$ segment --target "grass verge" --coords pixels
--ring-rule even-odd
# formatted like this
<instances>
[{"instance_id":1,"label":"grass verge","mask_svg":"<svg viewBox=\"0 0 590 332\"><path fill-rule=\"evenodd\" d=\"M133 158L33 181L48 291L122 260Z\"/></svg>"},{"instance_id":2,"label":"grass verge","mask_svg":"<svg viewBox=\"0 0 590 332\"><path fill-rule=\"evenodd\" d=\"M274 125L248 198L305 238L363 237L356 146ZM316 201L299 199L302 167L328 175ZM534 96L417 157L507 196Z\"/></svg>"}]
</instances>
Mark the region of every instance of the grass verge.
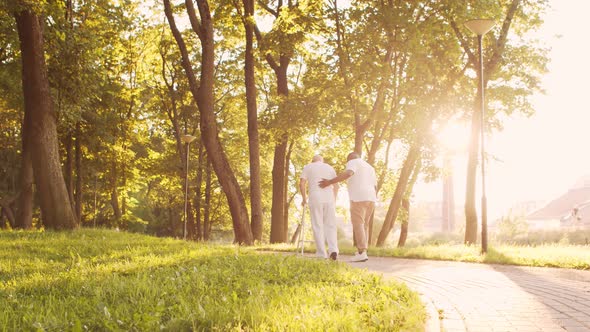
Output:
<instances>
[{"instance_id":1,"label":"grass verge","mask_svg":"<svg viewBox=\"0 0 590 332\"><path fill-rule=\"evenodd\" d=\"M470 246L450 244L440 244L438 245L424 245L415 247L393 248L381 248L371 247L368 251L370 256L410 258L469 262L480 263L528 266L569 268L583 270L590 270L590 245L574 245L552 244L529 246L501 245L489 247L487 254L481 254L480 246ZM296 251L295 245L265 245L257 247L259 250ZM357 250L349 245L339 247L341 254L352 254ZM316 252L313 246L306 247L305 252Z\"/></svg>"},{"instance_id":2,"label":"grass verge","mask_svg":"<svg viewBox=\"0 0 590 332\"><path fill-rule=\"evenodd\" d=\"M81 230L70 232L0 232L0 308L0 325L6 330L139 330L143 331L160 330L179 331L190 330L281 331L349 331L368 330L410 331L422 329L425 318L425 311L417 296L403 285L382 280L379 276L351 268L344 264L281 255L263 254L233 246L213 246L104 230Z\"/></svg>"}]
</instances>

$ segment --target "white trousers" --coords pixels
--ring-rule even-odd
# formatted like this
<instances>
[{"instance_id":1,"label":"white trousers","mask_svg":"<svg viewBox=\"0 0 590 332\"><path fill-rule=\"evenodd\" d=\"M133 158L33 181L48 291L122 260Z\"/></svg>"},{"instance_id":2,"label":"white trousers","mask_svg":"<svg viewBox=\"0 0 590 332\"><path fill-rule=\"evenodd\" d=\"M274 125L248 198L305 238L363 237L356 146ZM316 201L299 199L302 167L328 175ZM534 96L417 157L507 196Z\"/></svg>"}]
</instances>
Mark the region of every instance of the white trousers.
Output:
<instances>
[{"instance_id":1,"label":"white trousers","mask_svg":"<svg viewBox=\"0 0 590 332\"><path fill-rule=\"evenodd\" d=\"M330 253L334 252L338 253L336 216L335 207L335 202L323 203L310 201L309 206L313 233L316 246L316 256L322 258L327 258ZM328 251L326 254L325 242L328 242Z\"/></svg>"}]
</instances>

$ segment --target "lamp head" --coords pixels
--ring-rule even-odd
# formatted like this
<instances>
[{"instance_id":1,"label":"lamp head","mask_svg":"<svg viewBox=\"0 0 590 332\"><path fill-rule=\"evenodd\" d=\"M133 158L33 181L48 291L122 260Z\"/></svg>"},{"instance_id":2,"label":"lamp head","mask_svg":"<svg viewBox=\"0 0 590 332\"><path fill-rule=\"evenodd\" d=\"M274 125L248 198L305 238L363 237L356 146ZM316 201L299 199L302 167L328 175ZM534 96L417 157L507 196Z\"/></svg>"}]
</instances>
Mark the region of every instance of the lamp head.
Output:
<instances>
[{"instance_id":1,"label":"lamp head","mask_svg":"<svg viewBox=\"0 0 590 332\"><path fill-rule=\"evenodd\" d=\"M181 140L185 143L190 143L196 139L196 137L191 135L183 135L182 137L181 135Z\"/></svg>"},{"instance_id":2,"label":"lamp head","mask_svg":"<svg viewBox=\"0 0 590 332\"><path fill-rule=\"evenodd\" d=\"M474 19L466 22L464 24L468 29L474 33L479 36L482 36L492 29L495 25L496 24L494 20L490 19Z\"/></svg>"}]
</instances>

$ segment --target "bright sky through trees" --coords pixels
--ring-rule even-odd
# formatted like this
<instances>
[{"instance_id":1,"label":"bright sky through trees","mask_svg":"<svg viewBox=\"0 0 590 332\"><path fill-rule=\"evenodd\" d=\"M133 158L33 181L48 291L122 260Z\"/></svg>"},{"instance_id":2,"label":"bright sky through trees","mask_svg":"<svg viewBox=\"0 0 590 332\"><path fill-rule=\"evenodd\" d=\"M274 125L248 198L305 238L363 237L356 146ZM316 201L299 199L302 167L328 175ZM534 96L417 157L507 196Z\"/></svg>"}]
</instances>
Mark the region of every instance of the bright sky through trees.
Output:
<instances>
[{"instance_id":1,"label":"bright sky through trees","mask_svg":"<svg viewBox=\"0 0 590 332\"><path fill-rule=\"evenodd\" d=\"M490 216L493 219L507 213L512 206L521 202L533 200L548 201L565 192L582 176L590 174L590 154L588 146L590 139L590 108L588 104L588 85L585 80L590 76L590 65L587 59L590 46L587 42L588 38L587 29L583 26L590 8L590 0L570 0L566 1L552 0L551 7L545 17L545 23L537 36L543 43L551 48L550 56L549 73L543 78L543 84L546 94L533 97L536 113L530 118L517 117L506 120L504 131L487 139L486 151L493 156L488 162L486 173L487 196ZM466 158L464 155L455 157L454 164L455 195L457 207L462 207L464 202ZM442 183L438 181L430 184L421 184L416 187L414 198L417 201L436 201L442 198ZM455 144L463 144L460 138L468 135L468 129L455 128L446 139ZM478 178L477 187L481 190L481 180ZM481 195L478 191L477 197L478 205ZM481 172L478 165L478 177Z\"/></svg>"}]
</instances>

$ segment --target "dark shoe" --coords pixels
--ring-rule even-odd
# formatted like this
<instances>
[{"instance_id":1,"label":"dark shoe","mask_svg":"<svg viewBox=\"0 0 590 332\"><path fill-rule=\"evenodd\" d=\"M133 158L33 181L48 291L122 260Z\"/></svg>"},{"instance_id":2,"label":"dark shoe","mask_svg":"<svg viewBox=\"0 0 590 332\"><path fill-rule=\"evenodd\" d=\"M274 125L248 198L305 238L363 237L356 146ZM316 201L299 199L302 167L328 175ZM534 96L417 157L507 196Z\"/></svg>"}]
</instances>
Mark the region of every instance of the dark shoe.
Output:
<instances>
[{"instance_id":1,"label":"dark shoe","mask_svg":"<svg viewBox=\"0 0 590 332\"><path fill-rule=\"evenodd\" d=\"M337 259L338 253L336 252L332 252L330 255L330 259L336 261Z\"/></svg>"}]
</instances>

